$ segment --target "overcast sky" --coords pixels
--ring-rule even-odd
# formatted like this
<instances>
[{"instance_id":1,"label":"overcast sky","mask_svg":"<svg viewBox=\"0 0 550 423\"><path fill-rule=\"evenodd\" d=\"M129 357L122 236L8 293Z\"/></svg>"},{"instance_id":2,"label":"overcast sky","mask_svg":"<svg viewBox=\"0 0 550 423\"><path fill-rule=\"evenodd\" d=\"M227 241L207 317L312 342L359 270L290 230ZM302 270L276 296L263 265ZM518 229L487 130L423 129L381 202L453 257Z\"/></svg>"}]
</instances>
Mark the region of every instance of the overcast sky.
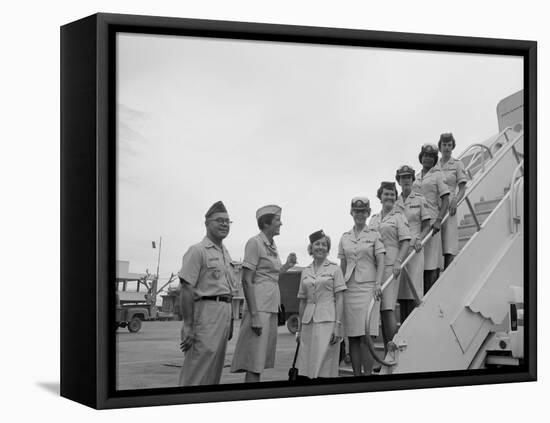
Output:
<instances>
[{"instance_id":1,"label":"overcast sky","mask_svg":"<svg viewBox=\"0 0 550 423\"><path fill-rule=\"evenodd\" d=\"M498 132L496 106L501 99L523 88L523 62L519 57L243 41L171 36L118 34L117 90L117 259L130 260L130 272L156 271L157 252L150 245L162 235L161 280L179 269L181 258L189 246L200 241L205 234L204 213L214 201L223 200L234 223L225 243L234 260L241 260L246 240L258 232L254 213L259 206L275 203L283 207L281 234L276 240L283 262L290 251L296 252L300 266L311 262L306 250L309 234L321 228L334 239L330 258L335 260L338 240L353 224L349 211L352 196L369 196L374 213L381 208L375 192L382 180L394 180L396 167L406 163L419 170L418 155L421 144L437 141L441 132L453 132L457 142L456 156L471 143L483 141Z\"/></svg>"}]
</instances>

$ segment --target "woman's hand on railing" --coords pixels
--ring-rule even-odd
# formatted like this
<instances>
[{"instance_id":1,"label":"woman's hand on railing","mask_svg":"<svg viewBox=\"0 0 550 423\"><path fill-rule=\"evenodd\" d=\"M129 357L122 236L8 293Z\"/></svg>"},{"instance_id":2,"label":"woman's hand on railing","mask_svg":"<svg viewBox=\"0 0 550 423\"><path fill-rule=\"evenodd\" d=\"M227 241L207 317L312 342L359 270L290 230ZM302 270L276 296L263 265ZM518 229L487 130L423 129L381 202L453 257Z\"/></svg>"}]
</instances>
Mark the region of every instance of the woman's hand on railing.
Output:
<instances>
[{"instance_id":1,"label":"woman's hand on railing","mask_svg":"<svg viewBox=\"0 0 550 423\"><path fill-rule=\"evenodd\" d=\"M453 196L449 203L449 210L448 208L449 214L450 216L454 216L456 213L458 204L457 197L455 196Z\"/></svg>"},{"instance_id":2,"label":"woman's hand on railing","mask_svg":"<svg viewBox=\"0 0 550 423\"><path fill-rule=\"evenodd\" d=\"M374 292L374 298L377 302L378 301L380 300L382 296L382 292L380 283L376 282L378 283L375 283Z\"/></svg>"},{"instance_id":3,"label":"woman's hand on railing","mask_svg":"<svg viewBox=\"0 0 550 423\"><path fill-rule=\"evenodd\" d=\"M432 226L433 233L434 235L441 230L442 219L438 217L434 222Z\"/></svg>"},{"instance_id":4,"label":"woman's hand on railing","mask_svg":"<svg viewBox=\"0 0 550 423\"><path fill-rule=\"evenodd\" d=\"M401 271L401 262L400 260L396 260L393 266L393 274L394 278L397 278L399 275Z\"/></svg>"},{"instance_id":5,"label":"woman's hand on railing","mask_svg":"<svg viewBox=\"0 0 550 423\"><path fill-rule=\"evenodd\" d=\"M420 237L416 239L414 243L414 248L417 254L418 253L422 250L423 247L421 238Z\"/></svg>"}]
</instances>

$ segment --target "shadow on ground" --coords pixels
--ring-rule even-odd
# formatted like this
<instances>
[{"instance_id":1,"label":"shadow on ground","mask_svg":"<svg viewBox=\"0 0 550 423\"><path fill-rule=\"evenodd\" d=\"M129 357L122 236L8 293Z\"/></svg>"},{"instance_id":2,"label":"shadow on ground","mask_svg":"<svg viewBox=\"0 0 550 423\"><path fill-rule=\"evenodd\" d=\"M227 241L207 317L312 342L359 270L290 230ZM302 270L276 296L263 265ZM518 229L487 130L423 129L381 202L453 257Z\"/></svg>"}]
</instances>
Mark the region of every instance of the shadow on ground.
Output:
<instances>
[{"instance_id":1,"label":"shadow on ground","mask_svg":"<svg viewBox=\"0 0 550 423\"><path fill-rule=\"evenodd\" d=\"M60 394L60 383L56 381L57 382L37 382L37 386L57 396L61 395Z\"/></svg>"}]
</instances>

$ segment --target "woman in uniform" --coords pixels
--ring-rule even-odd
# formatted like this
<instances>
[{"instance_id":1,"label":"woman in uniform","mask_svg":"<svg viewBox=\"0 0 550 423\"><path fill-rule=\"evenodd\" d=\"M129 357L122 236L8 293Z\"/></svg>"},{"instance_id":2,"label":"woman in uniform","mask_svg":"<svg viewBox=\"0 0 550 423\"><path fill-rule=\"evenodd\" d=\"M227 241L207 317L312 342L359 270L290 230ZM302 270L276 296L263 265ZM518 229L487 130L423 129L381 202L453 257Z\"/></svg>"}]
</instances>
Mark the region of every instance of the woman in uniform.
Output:
<instances>
[{"instance_id":1,"label":"woman in uniform","mask_svg":"<svg viewBox=\"0 0 550 423\"><path fill-rule=\"evenodd\" d=\"M274 368L277 337L277 318L280 301L280 292L278 284L279 274L285 272L296 264L296 256L294 252L289 255L285 264L281 265L277 248L274 242L274 237L280 233L281 221L281 207L274 205L268 205L257 210L256 218L260 233L249 240L246 245L243 263L243 274L242 278L244 295L246 301L238 339L231 367L231 372L246 372L245 382L259 382L261 373L266 368Z\"/></svg>"},{"instance_id":2,"label":"woman in uniform","mask_svg":"<svg viewBox=\"0 0 550 423\"><path fill-rule=\"evenodd\" d=\"M408 222L411 235L410 246L407 256L413 252L416 252L400 274L400 283L399 287L398 300L400 307L400 321L404 322L407 317L412 311L416 305L411 291L409 287L409 280L412 284L421 300L423 293L424 253L421 242L428 233L430 229L430 223L431 217L429 208L424 197L420 194L412 191L412 186L415 179L415 172L413 168L407 165L403 165L398 168L396 172L396 179L402 190L395 204L395 208L403 213Z\"/></svg>"},{"instance_id":3,"label":"woman in uniform","mask_svg":"<svg viewBox=\"0 0 550 423\"><path fill-rule=\"evenodd\" d=\"M449 201L449 190L444 181L444 176L442 171L436 166L438 159L438 151L437 146L430 144L424 144L422 147L418 157L422 167L421 171L417 174L413 186L412 190L423 195L429 207L431 218L430 226L433 230L433 234L429 241L425 244L424 253L424 293L425 295L439 277L439 270L442 264L442 249L440 232L442 219L447 212Z\"/></svg>"},{"instance_id":4,"label":"woman in uniform","mask_svg":"<svg viewBox=\"0 0 550 423\"><path fill-rule=\"evenodd\" d=\"M327 260L331 245L331 239L321 230L309 235L310 243L308 247L308 252L313 258L313 262L302 271L298 294L299 304L300 329L297 335L297 340L300 344L297 367L301 375L311 378L338 377L340 345L343 335L343 292L346 287L341 269L337 264Z\"/></svg>"},{"instance_id":5,"label":"woman in uniform","mask_svg":"<svg viewBox=\"0 0 550 423\"><path fill-rule=\"evenodd\" d=\"M372 215L368 228L379 232L386 252L382 284L393 275L392 281L382 293L382 301L380 306L382 321L382 333L385 347L392 340L397 330L397 324L395 310L399 288L399 275L401 271L401 264L408 252L411 236L406 218L398 209L394 208L397 197L397 190L394 182L382 182L377 192L377 196L382 204L381 213Z\"/></svg>"},{"instance_id":6,"label":"woman in uniform","mask_svg":"<svg viewBox=\"0 0 550 423\"><path fill-rule=\"evenodd\" d=\"M354 197L351 202L351 209L350 213L354 221L354 225L352 229L342 235L339 245L338 257L341 261L340 266L348 289L344 292L344 322L345 332L349 342L349 349L354 375L372 375L373 359L368 348L366 336L377 336L379 323L379 302L375 302L375 308L372 313L370 328L366 328L367 309L372 299L380 300L381 294L380 290L384 267L384 257L385 249L378 232L369 229L366 224L366 220L370 213L370 203L367 197Z\"/></svg>"},{"instance_id":7,"label":"woman in uniform","mask_svg":"<svg viewBox=\"0 0 550 423\"><path fill-rule=\"evenodd\" d=\"M449 216L443 224L441 231L442 245L442 250L444 257L444 266L446 269L458 252L458 224L456 212L458 203L464 196L468 179L462 161L451 157L452 152L457 145L452 133L445 133L440 136L438 143L438 148L441 153L441 158L436 166L443 171L444 176L444 180L448 187L450 192L449 209Z\"/></svg>"}]
</instances>

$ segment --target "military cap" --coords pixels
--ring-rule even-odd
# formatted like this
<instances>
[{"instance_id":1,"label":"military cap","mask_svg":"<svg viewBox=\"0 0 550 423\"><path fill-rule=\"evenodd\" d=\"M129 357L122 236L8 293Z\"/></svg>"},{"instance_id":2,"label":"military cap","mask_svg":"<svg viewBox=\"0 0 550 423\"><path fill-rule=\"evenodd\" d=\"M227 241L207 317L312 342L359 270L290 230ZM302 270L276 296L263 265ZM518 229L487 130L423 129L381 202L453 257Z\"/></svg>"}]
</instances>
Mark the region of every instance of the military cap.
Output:
<instances>
[{"instance_id":1,"label":"military cap","mask_svg":"<svg viewBox=\"0 0 550 423\"><path fill-rule=\"evenodd\" d=\"M365 210L370 208L370 200L366 197L354 197L351 201L351 209L356 210Z\"/></svg>"},{"instance_id":2,"label":"military cap","mask_svg":"<svg viewBox=\"0 0 550 423\"><path fill-rule=\"evenodd\" d=\"M206 219L215 213L227 213L227 210L225 206L222 201L217 201L209 208L205 215Z\"/></svg>"},{"instance_id":3,"label":"military cap","mask_svg":"<svg viewBox=\"0 0 550 423\"><path fill-rule=\"evenodd\" d=\"M280 207L276 205L265 205L267 206L260 207L256 212L256 219L258 219L262 216L269 214L272 214L280 216L282 211L281 207Z\"/></svg>"},{"instance_id":4,"label":"military cap","mask_svg":"<svg viewBox=\"0 0 550 423\"><path fill-rule=\"evenodd\" d=\"M315 241L316 241L326 236L323 230L319 230L309 235L309 240L312 245Z\"/></svg>"},{"instance_id":5,"label":"military cap","mask_svg":"<svg viewBox=\"0 0 550 423\"><path fill-rule=\"evenodd\" d=\"M402 165L397 169L395 178L397 182L399 182L399 178L404 175L411 175L414 182L415 178L415 171L411 166L407 165Z\"/></svg>"}]
</instances>

